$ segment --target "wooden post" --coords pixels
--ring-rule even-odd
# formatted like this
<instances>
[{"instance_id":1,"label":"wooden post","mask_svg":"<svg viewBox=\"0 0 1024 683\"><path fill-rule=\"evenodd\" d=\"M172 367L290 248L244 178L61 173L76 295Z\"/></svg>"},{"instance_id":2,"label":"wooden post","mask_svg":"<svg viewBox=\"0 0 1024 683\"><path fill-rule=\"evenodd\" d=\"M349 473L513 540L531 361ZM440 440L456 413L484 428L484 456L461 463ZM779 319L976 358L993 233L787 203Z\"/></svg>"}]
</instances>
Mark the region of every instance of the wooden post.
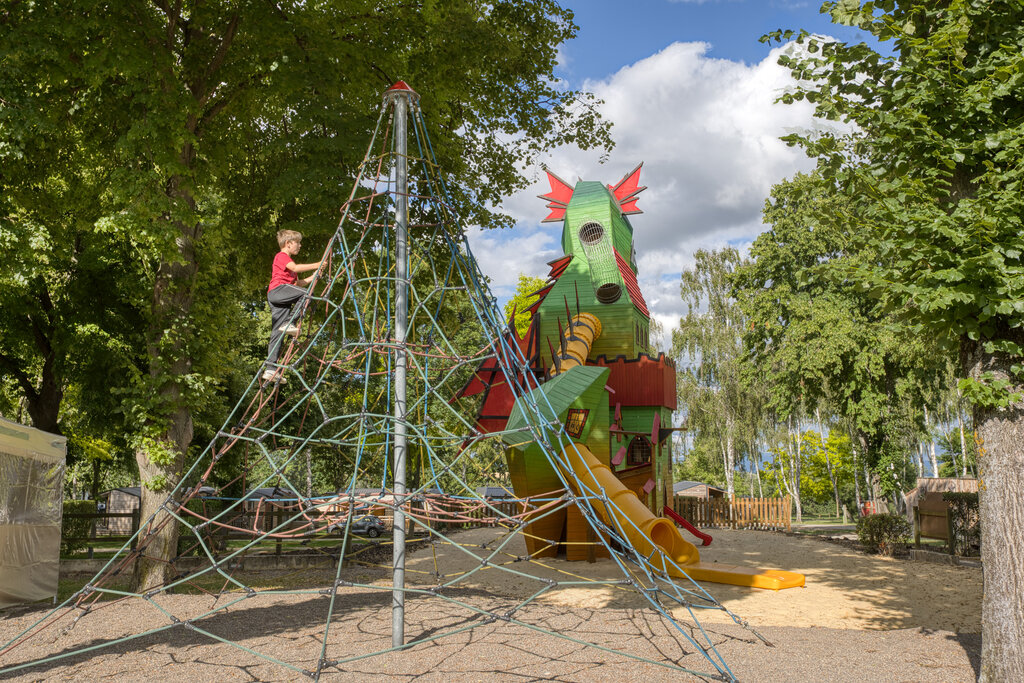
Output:
<instances>
[{"instance_id":1,"label":"wooden post","mask_svg":"<svg viewBox=\"0 0 1024 683\"><path fill-rule=\"evenodd\" d=\"M950 507L948 504L945 510L947 536L947 540L949 552L950 555L955 555L955 540L953 526L953 521Z\"/></svg>"},{"instance_id":2,"label":"wooden post","mask_svg":"<svg viewBox=\"0 0 1024 683\"><path fill-rule=\"evenodd\" d=\"M281 519L284 513L284 510L275 510L271 518L272 520L271 527L275 528L281 524ZM282 552L282 539L278 537L275 544L275 555L280 556Z\"/></svg>"},{"instance_id":3,"label":"wooden post","mask_svg":"<svg viewBox=\"0 0 1024 683\"><path fill-rule=\"evenodd\" d=\"M596 563L596 551L595 544L597 540L592 526L584 519L586 530L586 539L588 544L587 559L587 563Z\"/></svg>"},{"instance_id":4,"label":"wooden post","mask_svg":"<svg viewBox=\"0 0 1024 683\"><path fill-rule=\"evenodd\" d=\"M137 539L136 535L139 530L140 524L141 510L138 506L132 510L131 525L131 533L132 539L130 547L131 550L135 550L137 545Z\"/></svg>"}]
</instances>

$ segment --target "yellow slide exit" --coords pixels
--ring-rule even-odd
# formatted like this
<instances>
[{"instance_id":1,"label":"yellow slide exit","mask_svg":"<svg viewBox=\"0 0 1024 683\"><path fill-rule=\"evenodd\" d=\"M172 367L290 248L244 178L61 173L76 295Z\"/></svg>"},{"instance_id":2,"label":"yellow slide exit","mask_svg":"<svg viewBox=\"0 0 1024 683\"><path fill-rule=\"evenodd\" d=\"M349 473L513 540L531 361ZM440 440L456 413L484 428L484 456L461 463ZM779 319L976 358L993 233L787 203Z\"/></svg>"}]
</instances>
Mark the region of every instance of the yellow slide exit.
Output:
<instances>
[{"instance_id":1,"label":"yellow slide exit","mask_svg":"<svg viewBox=\"0 0 1024 683\"><path fill-rule=\"evenodd\" d=\"M562 452L581 483L592 491L603 491L612 505L605 505L603 501L592 499L592 504L596 511L610 527L621 529L639 553L649 558L654 566L673 576L709 582L777 590L805 585L805 578L802 574L779 570L743 567L717 563L702 563L696 546L684 539L675 524L662 517L655 516L639 499L634 492L624 486L608 467L600 462L584 444L576 443ZM684 567L685 573L675 566L657 561L661 555L654 552L655 546L660 548L679 565Z\"/></svg>"}]
</instances>

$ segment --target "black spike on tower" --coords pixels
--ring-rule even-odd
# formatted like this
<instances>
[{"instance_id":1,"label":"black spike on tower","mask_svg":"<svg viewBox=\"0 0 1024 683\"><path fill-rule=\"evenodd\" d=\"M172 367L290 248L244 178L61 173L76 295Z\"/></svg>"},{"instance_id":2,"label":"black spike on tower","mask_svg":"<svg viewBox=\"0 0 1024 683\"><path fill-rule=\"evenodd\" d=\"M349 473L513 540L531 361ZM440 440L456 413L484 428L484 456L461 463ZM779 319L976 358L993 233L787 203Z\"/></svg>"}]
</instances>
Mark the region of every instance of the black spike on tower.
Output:
<instances>
[{"instance_id":1,"label":"black spike on tower","mask_svg":"<svg viewBox=\"0 0 1024 683\"><path fill-rule=\"evenodd\" d=\"M554 347L551 342L550 338L546 338L549 346L549 350L551 355L552 361L555 367L556 371L560 371L561 360L558 355L556 355Z\"/></svg>"}]
</instances>

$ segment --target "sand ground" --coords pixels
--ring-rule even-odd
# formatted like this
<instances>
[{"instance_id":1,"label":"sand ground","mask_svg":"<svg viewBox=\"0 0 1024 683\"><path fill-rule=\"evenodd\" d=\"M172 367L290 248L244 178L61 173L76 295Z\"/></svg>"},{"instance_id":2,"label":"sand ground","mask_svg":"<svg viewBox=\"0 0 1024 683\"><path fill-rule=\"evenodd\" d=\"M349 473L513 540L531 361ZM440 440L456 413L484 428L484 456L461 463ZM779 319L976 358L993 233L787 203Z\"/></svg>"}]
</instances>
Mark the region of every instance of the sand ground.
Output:
<instances>
[{"instance_id":1,"label":"sand ground","mask_svg":"<svg viewBox=\"0 0 1024 683\"><path fill-rule=\"evenodd\" d=\"M408 585L427 588L438 584L437 569L445 580L462 577L445 593L451 601L411 593L407 599L407 638L420 641L406 651L363 659L348 659L389 647L391 600L385 567L353 566L342 570L344 580L372 584L374 588L340 587L327 640L328 657L340 663L325 670L321 680L364 680L369 677L399 680L712 680L723 675L688 641L710 642L736 679L748 681L966 681L976 678L980 636L981 570L876 557L819 539L766 532L715 530L713 545L701 549L702 561L792 570L807 575L807 587L776 592L710 584L701 587L754 629L740 628L723 610L699 610L702 632L684 607L674 608L682 633L655 613L633 587L612 583L624 577L615 562L528 561L518 538L503 546L493 530L479 529L458 534L465 550L437 545L409 556ZM142 638L1 675L2 680L165 680L177 678L193 681L296 680L318 660L329 598L314 591L306 594L257 594L188 626L172 625L165 611L185 621L240 596L167 595L97 607L65 633L73 614L0 658L0 668L103 643L144 629L167 627ZM46 613L37 609L0 613L0 643L4 643ZM261 660L208 634L257 650L297 669ZM646 663L576 642L588 642L661 663ZM331 575L304 575L311 585L330 585ZM512 612L515 621L490 620L481 611L500 616ZM541 589L545 591L526 607L514 608ZM688 674L663 666L675 663L696 673ZM493 565L481 568L479 557L487 557ZM538 629L553 630L564 638L542 633Z\"/></svg>"}]
</instances>

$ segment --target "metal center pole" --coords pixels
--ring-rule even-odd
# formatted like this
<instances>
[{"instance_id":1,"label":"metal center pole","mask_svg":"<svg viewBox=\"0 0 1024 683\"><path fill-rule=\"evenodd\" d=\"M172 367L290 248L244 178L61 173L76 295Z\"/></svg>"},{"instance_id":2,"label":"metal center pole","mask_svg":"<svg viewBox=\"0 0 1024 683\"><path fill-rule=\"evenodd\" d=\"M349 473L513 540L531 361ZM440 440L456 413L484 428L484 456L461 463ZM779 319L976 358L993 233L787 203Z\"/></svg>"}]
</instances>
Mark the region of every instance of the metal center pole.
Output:
<instances>
[{"instance_id":1,"label":"metal center pole","mask_svg":"<svg viewBox=\"0 0 1024 683\"><path fill-rule=\"evenodd\" d=\"M404 630L406 542L405 517L407 434L407 401L406 396L408 311L408 178L407 136L409 104L415 93L400 81L387 91L386 97L393 103L396 165L396 286L395 329L396 347L394 409L395 427L394 468L393 562L392 647L400 647L405 643Z\"/></svg>"}]
</instances>

